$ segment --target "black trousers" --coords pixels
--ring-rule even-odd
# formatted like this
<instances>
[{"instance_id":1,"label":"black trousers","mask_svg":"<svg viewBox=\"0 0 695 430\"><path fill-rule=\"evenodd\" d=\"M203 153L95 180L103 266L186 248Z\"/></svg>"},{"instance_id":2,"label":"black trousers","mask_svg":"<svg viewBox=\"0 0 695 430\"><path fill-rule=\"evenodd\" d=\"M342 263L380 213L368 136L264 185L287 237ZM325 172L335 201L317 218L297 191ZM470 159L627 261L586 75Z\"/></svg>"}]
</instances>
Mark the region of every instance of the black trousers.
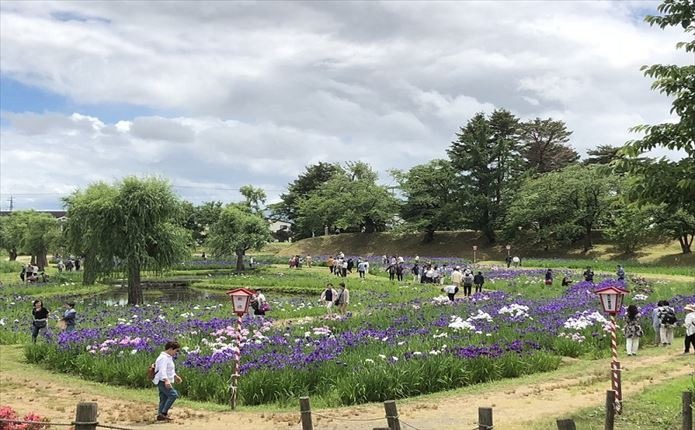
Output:
<instances>
[{"instance_id":1,"label":"black trousers","mask_svg":"<svg viewBox=\"0 0 695 430\"><path fill-rule=\"evenodd\" d=\"M472 289L472 285L465 285L465 283L463 287L464 289L464 296L470 296L471 294Z\"/></svg>"},{"instance_id":2,"label":"black trousers","mask_svg":"<svg viewBox=\"0 0 695 430\"><path fill-rule=\"evenodd\" d=\"M693 335L686 336L684 341L684 345L685 347L684 352L690 352L690 348L692 345L693 351L694 353L695 351L695 334L691 334Z\"/></svg>"}]
</instances>

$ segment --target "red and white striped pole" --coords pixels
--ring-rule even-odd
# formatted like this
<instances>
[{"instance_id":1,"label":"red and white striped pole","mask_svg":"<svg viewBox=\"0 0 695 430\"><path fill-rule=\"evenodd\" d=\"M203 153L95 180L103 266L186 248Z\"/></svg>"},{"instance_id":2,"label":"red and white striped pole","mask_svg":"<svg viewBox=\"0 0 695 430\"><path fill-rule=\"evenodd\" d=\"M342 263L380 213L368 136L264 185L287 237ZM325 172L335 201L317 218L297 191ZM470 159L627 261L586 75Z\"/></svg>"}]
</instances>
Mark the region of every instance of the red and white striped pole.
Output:
<instances>
[{"instance_id":1,"label":"red and white striped pole","mask_svg":"<svg viewBox=\"0 0 695 430\"><path fill-rule=\"evenodd\" d=\"M615 409L616 413L621 414L622 410L621 377L620 363L618 360L615 313L611 313L611 341L612 359L611 363L612 385L612 389L615 393Z\"/></svg>"},{"instance_id":2,"label":"red and white striped pole","mask_svg":"<svg viewBox=\"0 0 695 430\"><path fill-rule=\"evenodd\" d=\"M236 406L239 373L240 360L240 356L242 344L242 314L237 314L236 338L237 342L237 349L234 355L235 364L234 371L232 375L231 384L231 407L233 411Z\"/></svg>"}]
</instances>

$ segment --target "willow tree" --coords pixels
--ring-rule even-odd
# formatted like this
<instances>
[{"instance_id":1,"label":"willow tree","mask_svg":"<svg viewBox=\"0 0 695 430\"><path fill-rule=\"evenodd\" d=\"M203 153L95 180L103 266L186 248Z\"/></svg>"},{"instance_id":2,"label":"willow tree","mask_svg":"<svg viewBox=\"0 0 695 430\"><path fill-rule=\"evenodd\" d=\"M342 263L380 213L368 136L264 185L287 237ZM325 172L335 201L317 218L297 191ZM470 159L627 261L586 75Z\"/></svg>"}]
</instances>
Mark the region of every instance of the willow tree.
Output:
<instances>
[{"instance_id":1,"label":"willow tree","mask_svg":"<svg viewBox=\"0 0 695 430\"><path fill-rule=\"evenodd\" d=\"M84 280L86 284L93 283L96 278L116 273L125 273L128 280L128 304L143 304L141 280L141 270L159 270L170 267L183 259L188 254L186 232L176 224L177 214L181 207L178 197L173 193L168 182L160 179L128 177L113 185L102 183L93 184L83 191L77 191L65 199L68 220L65 231L68 247L73 252L85 256L85 269Z\"/></svg>"},{"instance_id":2,"label":"willow tree","mask_svg":"<svg viewBox=\"0 0 695 430\"><path fill-rule=\"evenodd\" d=\"M258 213L253 212L251 208L243 204L230 204L223 209L217 222L211 226L207 246L213 256L222 257L233 255L237 256L236 269L240 273L244 268L243 259L247 251L251 249L260 249L272 238L267 221Z\"/></svg>"}]
</instances>

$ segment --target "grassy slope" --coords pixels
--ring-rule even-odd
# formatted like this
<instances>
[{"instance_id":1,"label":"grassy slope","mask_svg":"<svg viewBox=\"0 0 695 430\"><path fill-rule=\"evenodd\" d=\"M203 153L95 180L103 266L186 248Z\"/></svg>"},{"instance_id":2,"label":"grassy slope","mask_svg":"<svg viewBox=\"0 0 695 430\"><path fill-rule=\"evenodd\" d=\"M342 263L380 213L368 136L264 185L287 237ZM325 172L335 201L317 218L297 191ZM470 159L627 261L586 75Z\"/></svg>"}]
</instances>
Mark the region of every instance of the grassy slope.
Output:
<instances>
[{"instance_id":1,"label":"grassy slope","mask_svg":"<svg viewBox=\"0 0 695 430\"><path fill-rule=\"evenodd\" d=\"M492 246L488 245L485 240L479 233L471 231L459 231L457 232L437 232L433 241L429 243L423 243L421 234L396 235L389 233L375 233L371 234L347 233L305 239L283 247L275 243L272 250L280 255L287 256L296 254L303 255L333 255L341 251L351 255L367 255L397 254L409 256L419 255L424 256L459 257L473 259L472 245L478 245L477 260L503 260L506 255L504 243ZM695 254L682 255L677 242L654 244L646 247L633 256L627 257L619 253L611 243L597 237L594 248L586 254L582 253L581 245L558 250L545 251L535 248L513 245L512 254L527 258L566 258L616 260L636 260L642 263L650 263L670 266L695 265Z\"/></svg>"}]
</instances>

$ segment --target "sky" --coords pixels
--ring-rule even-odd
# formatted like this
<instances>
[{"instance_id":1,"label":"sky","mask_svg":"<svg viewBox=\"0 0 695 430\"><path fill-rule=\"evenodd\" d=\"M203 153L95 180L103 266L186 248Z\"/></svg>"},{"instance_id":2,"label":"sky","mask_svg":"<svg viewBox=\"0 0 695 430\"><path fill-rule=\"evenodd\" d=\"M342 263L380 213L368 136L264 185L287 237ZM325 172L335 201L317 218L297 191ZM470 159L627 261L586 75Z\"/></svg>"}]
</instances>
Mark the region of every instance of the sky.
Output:
<instances>
[{"instance_id":1,"label":"sky","mask_svg":"<svg viewBox=\"0 0 695 430\"><path fill-rule=\"evenodd\" d=\"M639 70L643 64L663 63L686 64L694 61L674 45L686 36L677 29L658 30L643 22L645 14L656 14L657 1L258 2L4 1L0 4L0 209L7 210L12 197L14 209L61 209L61 197L97 181L114 182L129 175L166 177L181 197L194 203L213 200L240 201L239 187L248 184L265 189L272 203L310 163L364 160L379 173L380 183L393 184L389 169L404 169L443 157L459 129L477 113L506 108L523 120L548 117L565 121L572 134L570 143L582 156L597 145L620 145L636 136L627 131L634 125L670 121L670 100L650 88L651 82Z\"/></svg>"}]
</instances>

